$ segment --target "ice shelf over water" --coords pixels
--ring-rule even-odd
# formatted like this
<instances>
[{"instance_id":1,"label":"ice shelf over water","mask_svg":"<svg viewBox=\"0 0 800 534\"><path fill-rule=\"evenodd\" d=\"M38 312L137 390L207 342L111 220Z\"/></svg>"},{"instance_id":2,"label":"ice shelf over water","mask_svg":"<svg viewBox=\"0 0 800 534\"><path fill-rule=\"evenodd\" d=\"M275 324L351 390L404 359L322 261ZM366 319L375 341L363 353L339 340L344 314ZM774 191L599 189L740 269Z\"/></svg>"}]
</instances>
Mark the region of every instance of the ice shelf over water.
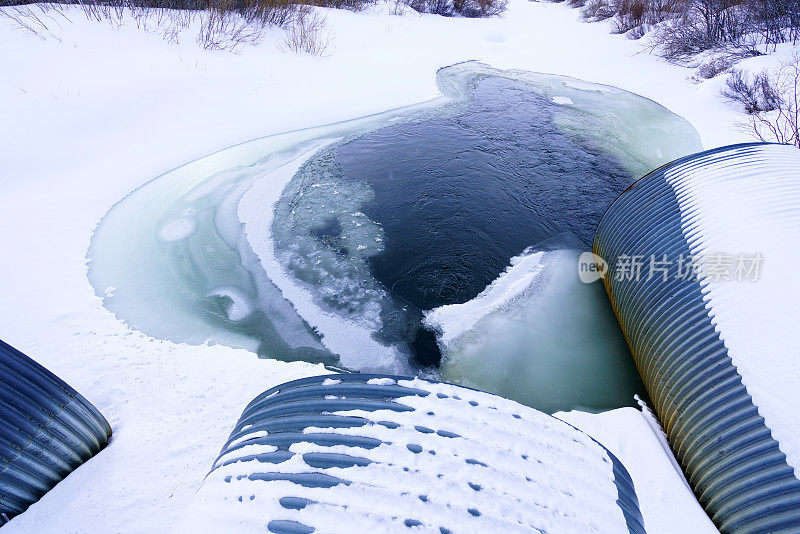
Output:
<instances>
[{"instance_id":1,"label":"ice shelf over water","mask_svg":"<svg viewBox=\"0 0 800 534\"><path fill-rule=\"evenodd\" d=\"M642 387L626 345L602 286L598 284L583 284L577 277L578 252L571 250L529 253L513 259L510 268L476 298L466 303L444 306L431 311L426 318L426 323L443 333L440 338L446 357L441 368L442 378L504 396L549 412L574 408L599 409L618 407L629 403L633 393L640 392Z\"/></svg>"}]
</instances>

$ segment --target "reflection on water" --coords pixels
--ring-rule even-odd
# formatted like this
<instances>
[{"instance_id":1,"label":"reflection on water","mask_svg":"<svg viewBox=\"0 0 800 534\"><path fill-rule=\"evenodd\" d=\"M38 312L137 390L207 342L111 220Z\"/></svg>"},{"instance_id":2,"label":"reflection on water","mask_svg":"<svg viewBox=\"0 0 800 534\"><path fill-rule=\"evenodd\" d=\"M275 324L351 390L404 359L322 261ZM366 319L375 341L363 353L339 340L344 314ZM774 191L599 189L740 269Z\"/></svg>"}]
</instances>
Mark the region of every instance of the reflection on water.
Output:
<instances>
[{"instance_id":1,"label":"reflection on water","mask_svg":"<svg viewBox=\"0 0 800 534\"><path fill-rule=\"evenodd\" d=\"M90 279L108 307L133 326L153 336L191 343L218 342L248 348L265 357L319 361L356 370L427 374L490 390L547 410L586 406L597 409L626 405L640 388L631 359L600 285L587 286L577 283L576 251L589 247L594 227L608 205L639 175L677 157L700 149L696 133L686 122L650 101L623 91L561 77L497 71L477 64L461 64L441 70L437 78L446 97L427 104L334 125L256 140L192 163L152 181L116 205L97 228L90 251Z\"/></svg>"}]
</instances>

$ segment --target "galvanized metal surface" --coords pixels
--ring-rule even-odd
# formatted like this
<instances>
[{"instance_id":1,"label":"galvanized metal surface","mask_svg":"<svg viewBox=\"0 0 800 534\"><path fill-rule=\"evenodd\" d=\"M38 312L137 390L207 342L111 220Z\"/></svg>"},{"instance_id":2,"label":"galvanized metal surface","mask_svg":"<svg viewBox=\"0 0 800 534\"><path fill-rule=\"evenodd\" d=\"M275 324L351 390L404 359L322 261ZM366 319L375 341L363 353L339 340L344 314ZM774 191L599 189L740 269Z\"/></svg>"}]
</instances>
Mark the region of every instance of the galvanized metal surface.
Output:
<instances>
[{"instance_id":1,"label":"galvanized metal surface","mask_svg":"<svg viewBox=\"0 0 800 534\"><path fill-rule=\"evenodd\" d=\"M313 532L313 519L325 515L333 525L342 507L352 529L365 503L331 495L326 491L352 491L359 501L367 499L365 515L386 514L384 531L419 526L424 530L462 532L467 524L476 532L487 518L514 531L532 526L518 521L540 514L541 525L587 524L622 512L624 530L638 534L645 532L632 480L620 461L594 440L560 420L496 396L446 384L385 375L339 374L301 379L272 388L257 397L246 407L206 480L215 479L212 498L240 504L234 516L239 522L253 499L260 515L271 506L262 500L263 486L241 484L247 481L275 483L267 498L273 502L266 530L277 533ZM383 472L396 481L408 476L408 485L396 493L383 480L373 480L362 473L375 464L383 464L375 472ZM456 499L440 493L427 495L426 486L458 489ZM509 506L518 517L487 517L505 506ZM593 484L598 478L603 479L614 498L605 501L607 494ZM382 502L383 509L369 510L371 494ZM559 501L570 488L579 488L572 497ZM560 502L560 508L547 508L546 502ZM607 523L598 531L614 531Z\"/></svg>"},{"instance_id":2,"label":"galvanized metal surface","mask_svg":"<svg viewBox=\"0 0 800 534\"><path fill-rule=\"evenodd\" d=\"M709 314L700 281L691 277L624 278L610 273L603 280L652 401L674 451L698 499L723 533L800 533L800 483L750 396ZM764 172L770 171L770 148L758 143L721 148L678 160L640 179L613 204L598 226L593 251L613 267L619 257L691 257L686 233L703 231L692 224L702 208L693 205L682 210L673 184L683 181L709 179L702 171L713 164L729 170L749 157L747 172L753 172L754 159Z\"/></svg>"},{"instance_id":3,"label":"galvanized metal surface","mask_svg":"<svg viewBox=\"0 0 800 534\"><path fill-rule=\"evenodd\" d=\"M62 479L105 446L111 433L110 426L100 413L81 395L45 368L9 345L0 340L0 525L22 512Z\"/></svg>"}]
</instances>

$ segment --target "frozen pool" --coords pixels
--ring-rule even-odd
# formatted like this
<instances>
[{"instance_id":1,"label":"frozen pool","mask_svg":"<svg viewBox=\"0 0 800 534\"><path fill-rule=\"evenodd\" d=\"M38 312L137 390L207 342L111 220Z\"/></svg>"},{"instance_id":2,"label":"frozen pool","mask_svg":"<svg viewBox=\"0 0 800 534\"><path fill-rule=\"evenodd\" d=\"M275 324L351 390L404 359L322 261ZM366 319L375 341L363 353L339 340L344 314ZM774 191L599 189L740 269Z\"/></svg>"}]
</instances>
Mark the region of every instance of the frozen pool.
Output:
<instances>
[{"instance_id":1,"label":"frozen pool","mask_svg":"<svg viewBox=\"0 0 800 534\"><path fill-rule=\"evenodd\" d=\"M609 204L641 174L700 148L697 134L688 123L653 102L618 89L562 77L495 70L475 62L444 68L436 75L444 96L434 101L357 120L255 140L201 159L153 180L118 203L100 223L90 247L90 280L108 308L148 335L196 344L214 342L250 349L265 357L321 362L353 370L434 376L502 394L548 411L582 406L599 410L628 404L641 388L627 348L600 285L583 285L577 281L577 254L588 247L596 224Z\"/></svg>"}]
</instances>

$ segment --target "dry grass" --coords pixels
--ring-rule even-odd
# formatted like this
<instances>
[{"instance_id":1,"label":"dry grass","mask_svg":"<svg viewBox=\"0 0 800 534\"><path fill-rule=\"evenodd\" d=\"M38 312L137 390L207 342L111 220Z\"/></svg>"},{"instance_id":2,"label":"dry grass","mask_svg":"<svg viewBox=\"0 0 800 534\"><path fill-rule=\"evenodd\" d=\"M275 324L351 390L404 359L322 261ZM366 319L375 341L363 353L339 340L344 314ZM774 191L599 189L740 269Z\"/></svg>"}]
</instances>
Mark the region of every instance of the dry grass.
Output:
<instances>
[{"instance_id":1,"label":"dry grass","mask_svg":"<svg viewBox=\"0 0 800 534\"><path fill-rule=\"evenodd\" d=\"M312 11L309 6L359 10L378 0L58 0L54 3L36 3L29 0L0 0L0 17L9 18L18 29L45 38L59 39L60 24L70 22L64 5L77 5L88 19L107 22L117 28L133 20L138 27L160 33L167 40L176 42L190 26L199 27L196 38L197 44L207 49L234 51L245 45L255 44L260 40L265 29L269 27L286 28L287 34L283 47L294 52L321 55L327 48L331 38L325 30L325 17ZM474 17L486 17L496 15L505 10L507 0L395 0L395 13L402 13L407 7L423 12Z\"/></svg>"},{"instance_id":2,"label":"dry grass","mask_svg":"<svg viewBox=\"0 0 800 534\"><path fill-rule=\"evenodd\" d=\"M181 5L168 0L128 0L117 2L90 0L81 0L76 4L86 19L105 22L117 28L131 23L142 29L160 34L165 40L177 42L189 27L197 27L196 42L205 49L235 51L245 45L255 44L260 40L265 29L272 26L287 27L293 24L304 7L290 0L204 0L203 9L197 8L196 0L181 0ZM17 28L45 39L51 38L60 40L60 30L63 24L71 22L64 3L47 4L33 3L6 7L0 10L0 16L11 19ZM171 9L153 6L165 4L191 7Z\"/></svg>"},{"instance_id":3,"label":"dry grass","mask_svg":"<svg viewBox=\"0 0 800 534\"><path fill-rule=\"evenodd\" d=\"M307 9L301 9L297 14L293 21L287 26L287 34L284 41L284 46L286 49L296 53L304 53L312 55L322 55L328 47L330 41L330 37L326 30L326 20L324 16L317 12L313 12Z\"/></svg>"}]
</instances>

